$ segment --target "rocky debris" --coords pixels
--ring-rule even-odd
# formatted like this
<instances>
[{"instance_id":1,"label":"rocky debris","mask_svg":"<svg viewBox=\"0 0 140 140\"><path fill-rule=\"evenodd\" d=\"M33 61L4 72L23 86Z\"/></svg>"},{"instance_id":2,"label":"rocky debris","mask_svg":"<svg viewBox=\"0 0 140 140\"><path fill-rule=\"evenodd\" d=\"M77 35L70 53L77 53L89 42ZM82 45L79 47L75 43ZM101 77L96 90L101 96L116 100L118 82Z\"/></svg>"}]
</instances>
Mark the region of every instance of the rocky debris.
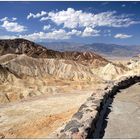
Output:
<instances>
[{"instance_id":1,"label":"rocky debris","mask_svg":"<svg viewBox=\"0 0 140 140\"><path fill-rule=\"evenodd\" d=\"M122 89L134 84L138 82L140 82L140 75L134 75L136 76L123 77L119 80L114 82L115 83L110 84L105 88L100 90L98 93L99 94L91 94L93 95L89 98L87 100L79 109L77 113L74 114L70 121L58 134L58 138L80 138L84 139L86 138L90 138L96 128L96 124L98 120L100 113L103 107L106 103L109 98L110 97L115 95L119 89ZM75 124L74 123L76 119L76 123ZM74 126L74 131L72 131L73 129ZM74 125L69 125L72 124L74 124Z\"/></svg>"},{"instance_id":2,"label":"rocky debris","mask_svg":"<svg viewBox=\"0 0 140 140\"><path fill-rule=\"evenodd\" d=\"M95 67L102 66L106 65L108 62L106 59L92 52L75 52L77 51L69 52L61 52L48 49L40 45L30 41L23 39L15 39L11 40L0 40L0 55L11 54L25 54L31 57L38 58L47 58L62 59L75 61L84 65L91 65Z\"/></svg>"}]
</instances>

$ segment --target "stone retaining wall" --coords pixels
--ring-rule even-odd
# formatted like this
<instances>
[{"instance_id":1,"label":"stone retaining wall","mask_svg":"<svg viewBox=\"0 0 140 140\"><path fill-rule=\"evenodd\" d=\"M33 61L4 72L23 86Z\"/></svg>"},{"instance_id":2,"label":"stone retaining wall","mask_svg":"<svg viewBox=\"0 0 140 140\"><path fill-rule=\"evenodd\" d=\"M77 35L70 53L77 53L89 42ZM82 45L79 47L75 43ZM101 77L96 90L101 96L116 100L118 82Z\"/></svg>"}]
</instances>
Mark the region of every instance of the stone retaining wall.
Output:
<instances>
[{"instance_id":1,"label":"stone retaining wall","mask_svg":"<svg viewBox=\"0 0 140 140\"><path fill-rule=\"evenodd\" d=\"M120 89L123 89L128 87L138 82L140 82L140 75L134 75L136 76L124 77L117 81L110 83L109 83L107 87L103 89L100 89L96 94L94 93L90 96L84 104L82 104L77 113L75 113L71 119L61 131L59 132L58 137L59 138L70 138L74 139L76 138L81 139L90 138L91 134L93 134L96 128L96 124L99 118L101 110L107 101L110 97L115 95Z\"/></svg>"}]
</instances>

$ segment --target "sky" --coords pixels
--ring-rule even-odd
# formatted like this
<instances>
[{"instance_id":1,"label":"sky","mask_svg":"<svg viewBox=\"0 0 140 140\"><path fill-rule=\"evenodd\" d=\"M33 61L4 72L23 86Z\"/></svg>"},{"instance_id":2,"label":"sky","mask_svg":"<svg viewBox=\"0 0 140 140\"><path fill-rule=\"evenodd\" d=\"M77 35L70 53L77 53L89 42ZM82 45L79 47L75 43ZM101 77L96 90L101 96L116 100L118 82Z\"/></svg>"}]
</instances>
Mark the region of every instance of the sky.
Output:
<instances>
[{"instance_id":1,"label":"sky","mask_svg":"<svg viewBox=\"0 0 140 140\"><path fill-rule=\"evenodd\" d=\"M0 1L0 39L4 39L23 38L28 39L32 41L39 42L50 42L63 41L68 42L91 43L107 43L131 45L140 45L140 2L130 1L132 2L125 2L121 1L115 2L111 2L103 1L99 2L90 1L86 2L82 1L74 2L75 1L59 2L40 1L36 2L34 1L30 2L28 1L14 2L10 1L4 2Z\"/></svg>"}]
</instances>

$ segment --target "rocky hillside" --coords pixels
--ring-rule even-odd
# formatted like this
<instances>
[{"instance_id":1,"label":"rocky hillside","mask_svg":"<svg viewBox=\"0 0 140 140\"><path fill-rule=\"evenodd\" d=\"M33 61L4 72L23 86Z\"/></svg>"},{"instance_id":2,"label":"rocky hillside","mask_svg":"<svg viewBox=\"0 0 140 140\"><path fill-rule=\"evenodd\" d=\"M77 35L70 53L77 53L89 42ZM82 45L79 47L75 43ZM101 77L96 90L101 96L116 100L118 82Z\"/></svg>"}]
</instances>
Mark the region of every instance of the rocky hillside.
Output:
<instances>
[{"instance_id":1,"label":"rocky hillside","mask_svg":"<svg viewBox=\"0 0 140 140\"><path fill-rule=\"evenodd\" d=\"M122 65L115 64L110 62L99 55L96 54L92 52L67 52L61 52L48 49L42 46L30 41L23 39L16 39L12 40L0 40L0 49L1 47L0 56L0 63L2 67L7 69L14 75L22 78L23 77L31 76L32 77L47 77L49 76L54 77L57 79L74 80L78 80L95 81L110 80L114 79L118 75L120 75L124 73L124 72L128 70Z\"/></svg>"},{"instance_id":2,"label":"rocky hillside","mask_svg":"<svg viewBox=\"0 0 140 140\"><path fill-rule=\"evenodd\" d=\"M100 56L92 52L61 52L48 49L42 46L30 41L23 39L16 39L12 40L0 40L0 84L1 82L0 88L2 93L1 101L5 102L4 98L8 97L9 101L14 100L12 101L19 100L22 98L30 97L30 95L35 95L33 96L44 94L49 94L61 92L68 89L69 91L73 91L73 87L78 88L82 88L89 87L93 84L94 85L100 83L104 83L109 80L114 80L118 75L122 75L126 71L124 67L117 65L112 63Z\"/></svg>"},{"instance_id":3,"label":"rocky hillside","mask_svg":"<svg viewBox=\"0 0 140 140\"><path fill-rule=\"evenodd\" d=\"M93 80L98 79L92 72L89 67L84 66L84 65L76 63L75 61L67 60L63 60L40 58L33 58L28 56L24 54L20 55L19 55L15 58L2 64L5 68L9 69L10 72L13 73L19 77L31 76L32 77L45 77L50 76L62 79L73 80L89 80L89 81Z\"/></svg>"},{"instance_id":4,"label":"rocky hillside","mask_svg":"<svg viewBox=\"0 0 140 140\"><path fill-rule=\"evenodd\" d=\"M23 39L14 39L12 40L0 40L0 55L11 54L25 54L31 57L38 58L55 58L59 59L72 60L85 65L90 65L92 64L94 66L106 65L108 62L107 60L100 56L92 52L78 52L74 51L68 52L61 52L48 49L40 45L30 41Z\"/></svg>"}]
</instances>

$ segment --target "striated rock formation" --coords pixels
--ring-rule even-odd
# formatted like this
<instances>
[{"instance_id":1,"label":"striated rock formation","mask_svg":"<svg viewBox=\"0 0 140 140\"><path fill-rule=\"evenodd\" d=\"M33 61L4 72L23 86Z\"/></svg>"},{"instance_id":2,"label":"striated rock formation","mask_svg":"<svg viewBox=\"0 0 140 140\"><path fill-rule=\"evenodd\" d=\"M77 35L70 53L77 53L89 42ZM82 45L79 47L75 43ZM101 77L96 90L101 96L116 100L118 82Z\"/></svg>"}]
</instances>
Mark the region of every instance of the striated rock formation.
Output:
<instances>
[{"instance_id":1,"label":"striated rock formation","mask_svg":"<svg viewBox=\"0 0 140 140\"><path fill-rule=\"evenodd\" d=\"M117 78L117 76L121 75L126 72L127 69L123 67L115 65L111 63L108 63L106 66L102 67L98 70L98 76L100 73L100 76L104 79L109 80Z\"/></svg>"},{"instance_id":2,"label":"striated rock formation","mask_svg":"<svg viewBox=\"0 0 140 140\"><path fill-rule=\"evenodd\" d=\"M3 67L7 68L12 73L16 75L21 78L26 76L37 77L45 77L49 76L56 77L56 79L61 79L74 80L83 80L94 81L98 82L100 78L98 78L98 76L93 74L91 70L87 67L83 65L79 64L74 61L68 60L47 59L38 58L38 59L26 56L25 54L21 55L20 55L4 64L3 63Z\"/></svg>"},{"instance_id":3,"label":"striated rock formation","mask_svg":"<svg viewBox=\"0 0 140 140\"><path fill-rule=\"evenodd\" d=\"M25 54L32 57L39 58L55 58L59 59L72 60L85 65L90 65L88 64L95 66L105 65L109 62L107 60L96 54L92 52L78 52L74 51L70 52L61 52L48 49L40 45L30 41L23 39L14 39L12 40L0 40L0 55L9 54L7 53L18 54Z\"/></svg>"}]
</instances>

